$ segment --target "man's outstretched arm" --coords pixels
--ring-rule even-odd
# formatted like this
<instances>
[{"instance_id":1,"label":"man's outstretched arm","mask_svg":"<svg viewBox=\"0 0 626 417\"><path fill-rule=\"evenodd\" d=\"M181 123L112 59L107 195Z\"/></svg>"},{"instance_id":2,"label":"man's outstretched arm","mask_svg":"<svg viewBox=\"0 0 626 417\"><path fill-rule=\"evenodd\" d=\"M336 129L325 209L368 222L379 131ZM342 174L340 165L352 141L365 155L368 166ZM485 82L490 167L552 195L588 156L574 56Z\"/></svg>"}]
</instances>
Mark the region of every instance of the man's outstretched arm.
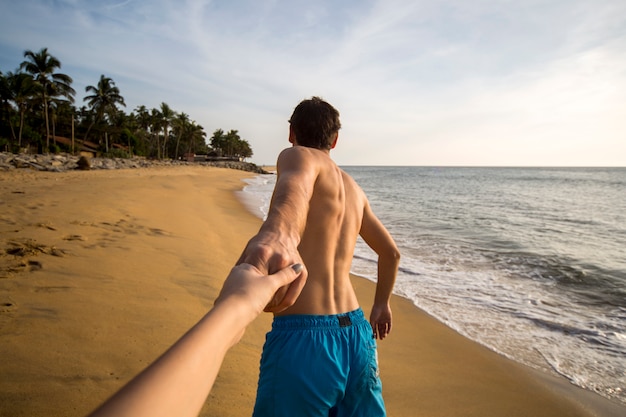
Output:
<instances>
[{"instance_id":1,"label":"man's outstretched arm","mask_svg":"<svg viewBox=\"0 0 626 417\"><path fill-rule=\"evenodd\" d=\"M267 218L256 235L249 241L238 262L252 264L264 273L270 273L281 269L291 264L303 262L298 251L298 246L305 227L309 209L309 203L313 193L315 182L319 173L317 166L309 156L311 150L297 146L283 150L279 156L277 163L277 180ZM280 311L292 304L300 293L306 280L307 274L305 269L297 280L288 287L281 288L274 299L266 307L265 311L276 312Z\"/></svg>"}]
</instances>

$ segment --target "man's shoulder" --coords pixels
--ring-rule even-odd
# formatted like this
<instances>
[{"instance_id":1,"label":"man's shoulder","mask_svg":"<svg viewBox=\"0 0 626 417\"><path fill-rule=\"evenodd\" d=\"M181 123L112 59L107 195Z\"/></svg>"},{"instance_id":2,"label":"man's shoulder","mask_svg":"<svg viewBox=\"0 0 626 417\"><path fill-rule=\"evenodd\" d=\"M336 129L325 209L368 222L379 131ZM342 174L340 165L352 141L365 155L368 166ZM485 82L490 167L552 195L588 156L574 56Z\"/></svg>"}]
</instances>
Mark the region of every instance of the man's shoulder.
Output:
<instances>
[{"instance_id":1,"label":"man's shoulder","mask_svg":"<svg viewBox=\"0 0 626 417\"><path fill-rule=\"evenodd\" d=\"M329 152L320 149L299 145L294 146L288 147L281 151L280 155L305 155L313 157L321 157Z\"/></svg>"},{"instance_id":2,"label":"man's shoulder","mask_svg":"<svg viewBox=\"0 0 626 417\"><path fill-rule=\"evenodd\" d=\"M292 146L294 147L285 148L279 155L278 160L294 160L292 159L301 160L314 160L318 159L321 155L318 155L319 151L314 149L301 146Z\"/></svg>"},{"instance_id":3,"label":"man's shoulder","mask_svg":"<svg viewBox=\"0 0 626 417\"><path fill-rule=\"evenodd\" d=\"M289 148L284 149L279 155L277 163L280 165L295 164L299 166L305 165L310 166L315 166L319 169L324 170L331 166L336 167L336 165L329 155L323 151L318 149L301 146L294 146Z\"/></svg>"},{"instance_id":4,"label":"man's shoulder","mask_svg":"<svg viewBox=\"0 0 626 417\"><path fill-rule=\"evenodd\" d=\"M302 168L306 165L310 165L310 162L313 160L310 154L306 150L301 147L291 147L287 148L280 152L277 162L277 166L279 169L288 167L295 168Z\"/></svg>"}]
</instances>

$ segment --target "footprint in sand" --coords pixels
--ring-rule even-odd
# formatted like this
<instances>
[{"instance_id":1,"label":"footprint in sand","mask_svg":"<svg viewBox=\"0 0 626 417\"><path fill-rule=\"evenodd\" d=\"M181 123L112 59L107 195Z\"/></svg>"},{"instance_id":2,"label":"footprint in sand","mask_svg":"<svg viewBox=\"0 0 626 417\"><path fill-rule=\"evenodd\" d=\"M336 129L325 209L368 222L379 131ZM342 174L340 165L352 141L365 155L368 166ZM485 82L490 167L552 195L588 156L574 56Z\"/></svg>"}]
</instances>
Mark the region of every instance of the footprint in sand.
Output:
<instances>
[{"instance_id":1,"label":"footprint in sand","mask_svg":"<svg viewBox=\"0 0 626 417\"><path fill-rule=\"evenodd\" d=\"M63 240L72 241L86 241L87 239L87 238L81 235L75 234L70 234L72 235L67 235L63 237Z\"/></svg>"},{"instance_id":2,"label":"footprint in sand","mask_svg":"<svg viewBox=\"0 0 626 417\"><path fill-rule=\"evenodd\" d=\"M172 236L172 233L159 228L148 228L139 224L135 221L129 221L125 219L121 219L116 222L105 222L95 223L75 221L71 222L72 224L95 227L116 233L116 234L121 233L129 235L136 235L140 233L146 234L150 236ZM114 242L114 239L111 239L109 234L105 233L103 241ZM79 238L73 239L69 237L65 237L66 240L82 240ZM89 247L95 247L93 244ZM73 236L81 236L79 235L70 235Z\"/></svg>"},{"instance_id":3,"label":"footprint in sand","mask_svg":"<svg viewBox=\"0 0 626 417\"><path fill-rule=\"evenodd\" d=\"M8 267L0 271L0 277L9 278L12 274L16 273L27 272L31 272L43 269L43 265L42 262L33 260L23 260L18 263Z\"/></svg>"},{"instance_id":4,"label":"footprint in sand","mask_svg":"<svg viewBox=\"0 0 626 417\"><path fill-rule=\"evenodd\" d=\"M168 232L161 229L155 228L151 228L149 229L150 233L149 234L153 236L170 236L172 235Z\"/></svg>"},{"instance_id":5,"label":"footprint in sand","mask_svg":"<svg viewBox=\"0 0 626 417\"><path fill-rule=\"evenodd\" d=\"M11 299L3 298L4 299L0 299L0 313L5 313L13 311L17 309L16 305Z\"/></svg>"},{"instance_id":6,"label":"footprint in sand","mask_svg":"<svg viewBox=\"0 0 626 417\"><path fill-rule=\"evenodd\" d=\"M119 233L123 232L123 231L119 226L118 228L118 224L114 224L107 222L102 222L101 221L100 226L108 230Z\"/></svg>"},{"instance_id":7,"label":"footprint in sand","mask_svg":"<svg viewBox=\"0 0 626 417\"><path fill-rule=\"evenodd\" d=\"M81 221L73 221L69 223L73 225L86 226L95 226L95 224L91 222Z\"/></svg>"},{"instance_id":8,"label":"footprint in sand","mask_svg":"<svg viewBox=\"0 0 626 417\"><path fill-rule=\"evenodd\" d=\"M44 204L40 203L36 204L27 206L25 207L31 210L36 210L40 208L45 206Z\"/></svg>"},{"instance_id":9,"label":"footprint in sand","mask_svg":"<svg viewBox=\"0 0 626 417\"><path fill-rule=\"evenodd\" d=\"M18 257L23 257L36 255L41 253L61 257L66 256L66 251L52 246L47 246L39 243L32 239L24 239L22 240L12 240L7 243L11 246L5 250L6 254Z\"/></svg>"},{"instance_id":10,"label":"footprint in sand","mask_svg":"<svg viewBox=\"0 0 626 417\"><path fill-rule=\"evenodd\" d=\"M52 246L48 246L40 244L34 240L30 239L21 239L7 242L10 246L3 251L5 255L13 256L13 260L0 267L0 278L8 278L17 273L37 271L43 269L43 263L38 260L28 259L31 257L43 254L59 257L65 257L69 252Z\"/></svg>"},{"instance_id":11,"label":"footprint in sand","mask_svg":"<svg viewBox=\"0 0 626 417\"><path fill-rule=\"evenodd\" d=\"M27 262L27 268L29 272L40 270L43 268L43 264L39 261L29 260Z\"/></svg>"},{"instance_id":12,"label":"footprint in sand","mask_svg":"<svg viewBox=\"0 0 626 417\"><path fill-rule=\"evenodd\" d=\"M5 250L6 254L11 255L18 257L22 257L31 256L40 253L44 252L45 246L37 243L35 240L27 239L21 240L23 241L13 240L7 243L11 246Z\"/></svg>"},{"instance_id":13,"label":"footprint in sand","mask_svg":"<svg viewBox=\"0 0 626 417\"><path fill-rule=\"evenodd\" d=\"M46 228L52 231L57 231L57 230L54 226L49 223L39 223L35 225L37 226L35 227Z\"/></svg>"}]
</instances>

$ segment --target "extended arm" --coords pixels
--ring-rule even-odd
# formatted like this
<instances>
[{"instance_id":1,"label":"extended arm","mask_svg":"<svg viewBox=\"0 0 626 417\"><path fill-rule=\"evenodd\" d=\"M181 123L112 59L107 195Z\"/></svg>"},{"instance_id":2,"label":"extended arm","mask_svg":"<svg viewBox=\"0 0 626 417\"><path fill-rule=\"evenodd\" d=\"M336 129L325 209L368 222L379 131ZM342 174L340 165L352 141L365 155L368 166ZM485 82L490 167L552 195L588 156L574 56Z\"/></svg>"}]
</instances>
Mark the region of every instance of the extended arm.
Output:
<instances>
[{"instance_id":1,"label":"extended arm","mask_svg":"<svg viewBox=\"0 0 626 417\"><path fill-rule=\"evenodd\" d=\"M318 167L313 158L308 157L311 150L297 146L285 150L279 155L277 166L278 176L267 218L256 235L248 243L238 262L244 262L254 265L261 271L265 273L271 273L294 263L303 263L297 249L306 224L310 201L318 174ZM276 312L283 310L294 302L304 286L307 274L305 268L300 278L287 288L282 288L264 310Z\"/></svg>"},{"instance_id":2,"label":"extended arm","mask_svg":"<svg viewBox=\"0 0 626 417\"><path fill-rule=\"evenodd\" d=\"M252 266L247 264L242 264L232 269L213 308L177 342L156 361L131 381L93 413L91 417L128 416L138 417L145 416L197 416L213 384L225 355L229 348L239 341L245 329L261 312L266 304L279 288L293 282L300 273L303 267L299 264L284 269L271 276L265 276Z\"/></svg>"},{"instance_id":3,"label":"extended arm","mask_svg":"<svg viewBox=\"0 0 626 417\"><path fill-rule=\"evenodd\" d=\"M400 258L400 253L393 239L387 230L372 211L368 203L365 203L364 215L360 233L365 242L378 254L378 276L374 302L370 316L370 322L374 331L374 336L382 340L391 332L392 323L392 315L390 305L390 299L398 270Z\"/></svg>"}]
</instances>

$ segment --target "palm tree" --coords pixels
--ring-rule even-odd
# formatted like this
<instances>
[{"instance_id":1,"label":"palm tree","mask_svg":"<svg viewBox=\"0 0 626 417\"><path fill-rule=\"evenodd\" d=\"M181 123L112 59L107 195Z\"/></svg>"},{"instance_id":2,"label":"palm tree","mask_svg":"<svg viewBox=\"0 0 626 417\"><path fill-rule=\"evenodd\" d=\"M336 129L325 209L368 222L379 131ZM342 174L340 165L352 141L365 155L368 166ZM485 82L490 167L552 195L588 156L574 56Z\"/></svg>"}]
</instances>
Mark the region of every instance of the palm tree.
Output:
<instances>
[{"instance_id":1,"label":"palm tree","mask_svg":"<svg viewBox=\"0 0 626 417\"><path fill-rule=\"evenodd\" d=\"M75 91L70 85L73 81L71 77L65 74L54 72L61 67L61 63L57 58L49 54L47 48L43 48L37 53L28 50L23 53L26 60L21 63L20 68L33 76L33 80L38 88L42 99L44 116L46 128L46 143L48 151L50 143L49 102L51 97L63 96L73 103Z\"/></svg>"},{"instance_id":2,"label":"palm tree","mask_svg":"<svg viewBox=\"0 0 626 417\"><path fill-rule=\"evenodd\" d=\"M137 116L137 120L140 128L146 131L147 132L150 126L150 114L145 105L141 105L136 108Z\"/></svg>"},{"instance_id":3,"label":"palm tree","mask_svg":"<svg viewBox=\"0 0 626 417\"><path fill-rule=\"evenodd\" d=\"M211 136L210 140L210 144L214 151L217 152L218 156L223 156L224 151L226 143L226 137L222 129L218 129L213 132L212 138Z\"/></svg>"},{"instance_id":4,"label":"palm tree","mask_svg":"<svg viewBox=\"0 0 626 417\"><path fill-rule=\"evenodd\" d=\"M164 134L163 147L163 157L167 159L167 142L169 135L169 129L170 125L176 114L169 106L169 105L162 101L160 108L160 112L159 112L161 120L160 123L163 129Z\"/></svg>"},{"instance_id":5,"label":"palm tree","mask_svg":"<svg viewBox=\"0 0 626 417\"><path fill-rule=\"evenodd\" d=\"M4 75L0 70L0 137L2 137L5 131L6 126L9 126L13 140L15 140L15 134L12 122L14 115L14 110L11 105L12 95L9 83L9 75ZM0 139L0 144L0 146L4 140ZM9 149L11 149L11 143L9 142Z\"/></svg>"},{"instance_id":6,"label":"palm tree","mask_svg":"<svg viewBox=\"0 0 626 417\"><path fill-rule=\"evenodd\" d=\"M151 125L151 115L145 105L140 105L135 109L136 113L137 128L135 132L135 136L141 140L143 144L142 148L149 156L150 152L149 147L151 143L149 130Z\"/></svg>"},{"instance_id":7,"label":"palm tree","mask_svg":"<svg viewBox=\"0 0 626 417\"><path fill-rule=\"evenodd\" d=\"M6 77L8 82L8 87L11 100L17 108L19 116L19 126L17 138L19 149L22 145L22 136L26 111L28 110L30 100L36 93L35 85L32 75L21 72L15 73L9 72Z\"/></svg>"},{"instance_id":8,"label":"palm tree","mask_svg":"<svg viewBox=\"0 0 626 417\"><path fill-rule=\"evenodd\" d=\"M0 109L2 118L8 117L12 110L12 109L9 103L11 100L12 96L9 85L9 74L5 75L0 70Z\"/></svg>"},{"instance_id":9,"label":"palm tree","mask_svg":"<svg viewBox=\"0 0 626 417\"><path fill-rule=\"evenodd\" d=\"M226 156L232 159L235 155L236 146L240 140L240 137L237 130L231 129L226 135L226 141L225 146Z\"/></svg>"},{"instance_id":10,"label":"palm tree","mask_svg":"<svg viewBox=\"0 0 626 417\"><path fill-rule=\"evenodd\" d=\"M161 149L159 140L160 132L161 128L163 124L161 114L158 109L152 108L150 115L150 133L154 136L156 143L157 159L161 159Z\"/></svg>"},{"instance_id":11,"label":"palm tree","mask_svg":"<svg viewBox=\"0 0 626 417\"><path fill-rule=\"evenodd\" d=\"M179 147L181 140L185 138L190 122L189 115L181 111L173 121L173 130L175 134L176 138L175 157L176 161L178 159L178 155Z\"/></svg>"},{"instance_id":12,"label":"palm tree","mask_svg":"<svg viewBox=\"0 0 626 417\"><path fill-rule=\"evenodd\" d=\"M244 139L241 139L237 141L235 148L235 155L242 160L244 160L248 158L253 156L253 154L252 150L248 141Z\"/></svg>"},{"instance_id":13,"label":"palm tree","mask_svg":"<svg viewBox=\"0 0 626 417\"><path fill-rule=\"evenodd\" d=\"M173 121L174 134L175 134L177 140L175 157L177 160L179 148L181 143L187 143L187 153L207 152L207 148L205 140L206 134L203 129L203 127L199 125L194 121L190 120L188 115L185 113L180 113Z\"/></svg>"},{"instance_id":14,"label":"palm tree","mask_svg":"<svg viewBox=\"0 0 626 417\"><path fill-rule=\"evenodd\" d=\"M193 120L187 127L187 139L189 143L188 153L196 153L199 151L203 153L207 153L208 151L205 138L206 138L206 133L201 125L197 125Z\"/></svg>"},{"instance_id":15,"label":"palm tree","mask_svg":"<svg viewBox=\"0 0 626 417\"><path fill-rule=\"evenodd\" d=\"M84 138L86 140L89 133L94 124L102 120L105 114L111 118L118 112L117 104L120 104L125 107L124 99L120 94L119 89L111 78L101 75L100 79L97 86L90 85L85 88L85 92L93 94L87 96L82 100L89 102L87 103L96 114L95 118L90 125ZM108 139L106 146L108 152Z\"/></svg>"}]
</instances>

